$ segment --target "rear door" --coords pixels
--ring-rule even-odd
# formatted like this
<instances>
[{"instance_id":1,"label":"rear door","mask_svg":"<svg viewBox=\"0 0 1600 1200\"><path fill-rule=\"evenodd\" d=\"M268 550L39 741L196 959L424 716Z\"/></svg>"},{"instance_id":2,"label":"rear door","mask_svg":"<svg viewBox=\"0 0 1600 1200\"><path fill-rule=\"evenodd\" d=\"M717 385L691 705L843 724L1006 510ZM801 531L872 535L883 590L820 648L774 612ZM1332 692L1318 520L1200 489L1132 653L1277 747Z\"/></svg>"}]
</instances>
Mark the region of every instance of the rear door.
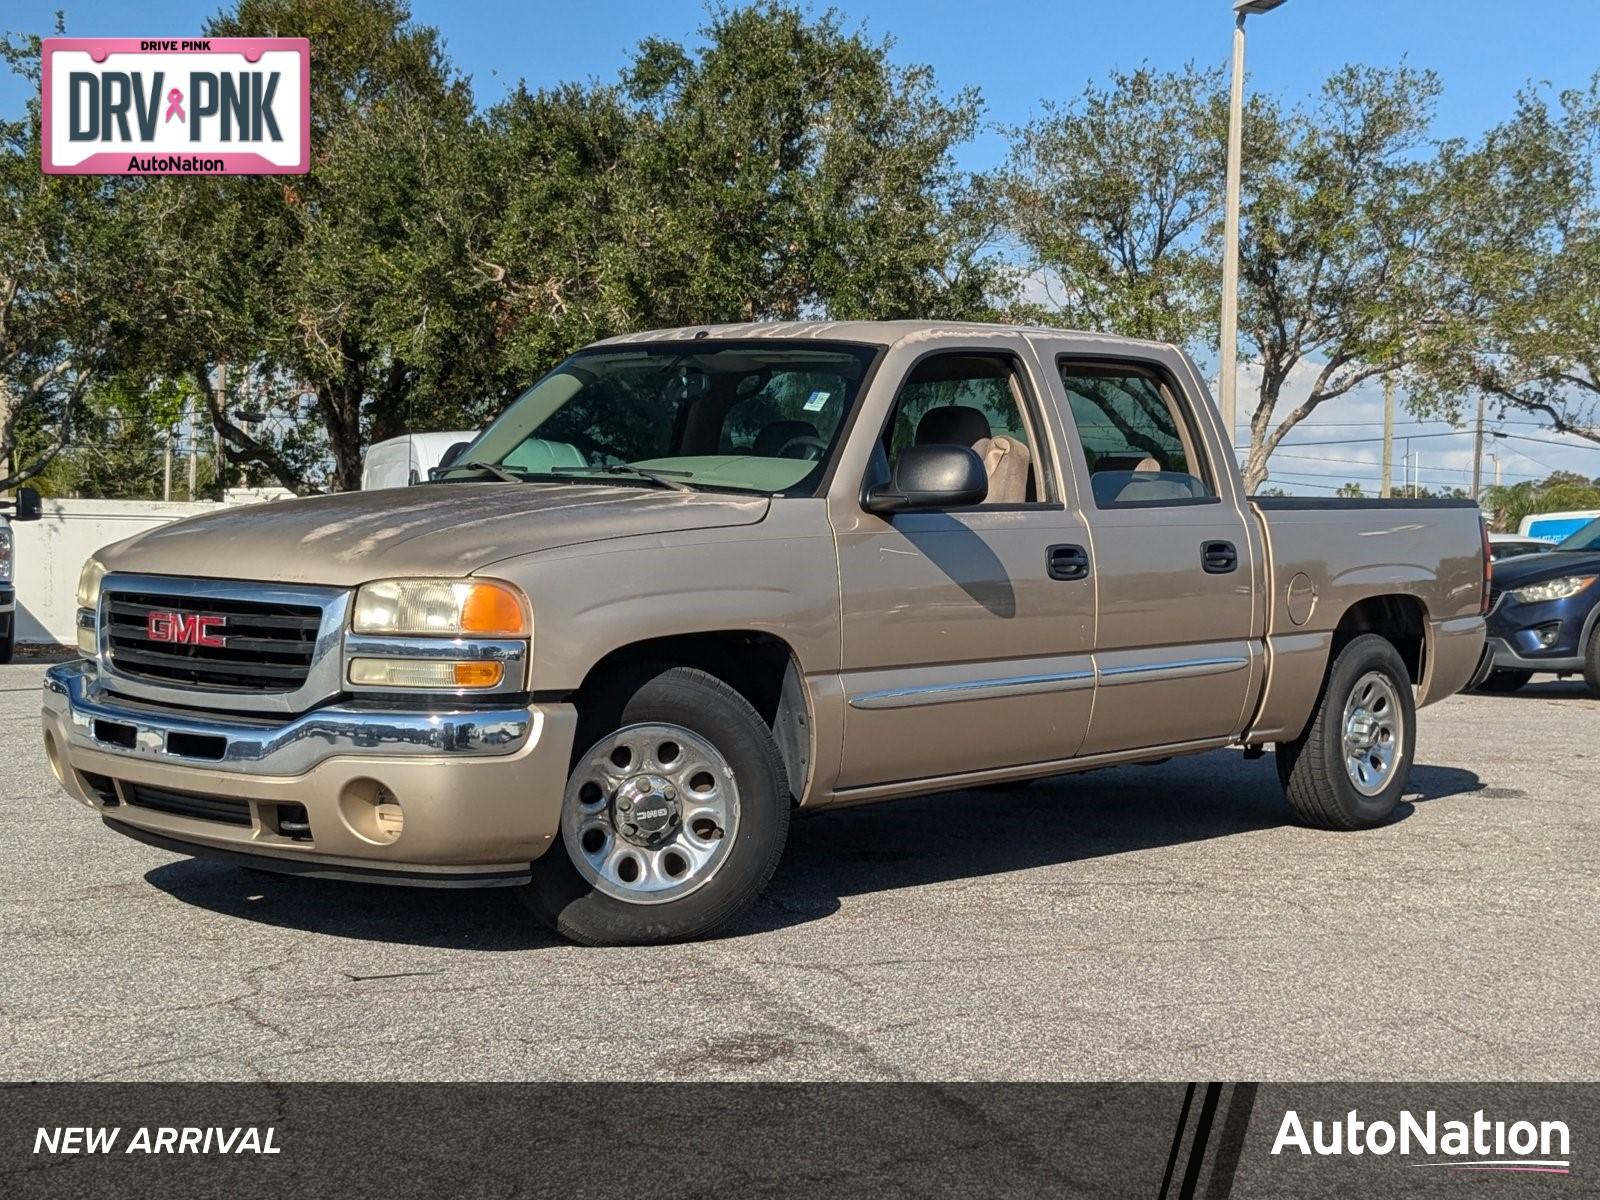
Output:
<instances>
[{"instance_id":1,"label":"rear door","mask_svg":"<svg viewBox=\"0 0 1600 1200\"><path fill-rule=\"evenodd\" d=\"M1081 753L1087 755L1232 737L1244 726L1246 704L1261 670L1259 643L1254 637L1260 551L1238 501L1236 473L1210 460L1216 430L1207 431L1184 393L1177 372L1188 365L1180 358L1101 357L1063 346L1048 350L1054 392L1068 426L1067 447L1089 522L1097 585L1096 696L1093 716Z\"/></svg>"},{"instance_id":2,"label":"rear door","mask_svg":"<svg viewBox=\"0 0 1600 1200\"><path fill-rule=\"evenodd\" d=\"M892 350L877 374L894 392L871 395L860 420L871 423L872 461L830 492L830 507L839 553L846 711L840 788L889 784L1071 758L1088 730L1093 694L1094 596L1084 518L1064 501L1058 456L1059 428L1046 423L1039 400L1046 382L1025 341L990 338L966 348L942 338L939 350ZM880 516L861 509L862 490L909 444L969 440L983 434L1006 441L1029 465L1025 479L991 477L991 500L978 506Z\"/></svg>"}]
</instances>

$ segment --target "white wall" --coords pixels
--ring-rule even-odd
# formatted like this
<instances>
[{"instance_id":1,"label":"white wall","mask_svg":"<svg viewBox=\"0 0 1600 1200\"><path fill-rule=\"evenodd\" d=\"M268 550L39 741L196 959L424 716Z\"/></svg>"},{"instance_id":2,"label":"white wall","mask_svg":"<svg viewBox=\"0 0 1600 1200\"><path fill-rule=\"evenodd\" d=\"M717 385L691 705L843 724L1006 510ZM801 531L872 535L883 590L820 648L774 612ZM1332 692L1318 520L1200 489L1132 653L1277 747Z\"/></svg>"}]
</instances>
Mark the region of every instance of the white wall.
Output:
<instances>
[{"instance_id":1,"label":"white wall","mask_svg":"<svg viewBox=\"0 0 1600 1200\"><path fill-rule=\"evenodd\" d=\"M78 575L86 559L103 546L184 517L215 511L224 505L214 502L170 502L103 500L45 500L40 521L14 523L17 636L19 641L74 644L75 597Z\"/></svg>"}]
</instances>

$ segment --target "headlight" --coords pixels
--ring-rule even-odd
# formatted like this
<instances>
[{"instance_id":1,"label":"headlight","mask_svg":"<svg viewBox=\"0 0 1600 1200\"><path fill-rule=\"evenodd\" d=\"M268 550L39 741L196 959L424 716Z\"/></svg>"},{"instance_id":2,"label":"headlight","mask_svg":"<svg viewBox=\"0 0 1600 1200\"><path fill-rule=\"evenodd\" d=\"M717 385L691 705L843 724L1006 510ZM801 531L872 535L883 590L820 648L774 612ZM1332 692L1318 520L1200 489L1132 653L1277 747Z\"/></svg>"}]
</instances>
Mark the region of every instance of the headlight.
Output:
<instances>
[{"instance_id":1,"label":"headlight","mask_svg":"<svg viewBox=\"0 0 1600 1200\"><path fill-rule=\"evenodd\" d=\"M1576 595L1592 584L1597 576L1574 576L1555 579L1512 590L1512 594L1520 603L1533 603L1565 599Z\"/></svg>"},{"instance_id":2,"label":"headlight","mask_svg":"<svg viewBox=\"0 0 1600 1200\"><path fill-rule=\"evenodd\" d=\"M81 609L97 610L102 582L108 570L95 557L91 557L84 565L81 571L77 589L77 606Z\"/></svg>"},{"instance_id":3,"label":"headlight","mask_svg":"<svg viewBox=\"0 0 1600 1200\"><path fill-rule=\"evenodd\" d=\"M364 634L517 637L529 637L531 622L524 597L508 585L489 581L436 579L383 580L361 586L354 602L353 631Z\"/></svg>"},{"instance_id":4,"label":"headlight","mask_svg":"<svg viewBox=\"0 0 1600 1200\"><path fill-rule=\"evenodd\" d=\"M9 582L13 576L13 534L8 525L2 525L0 529L0 582Z\"/></svg>"}]
</instances>

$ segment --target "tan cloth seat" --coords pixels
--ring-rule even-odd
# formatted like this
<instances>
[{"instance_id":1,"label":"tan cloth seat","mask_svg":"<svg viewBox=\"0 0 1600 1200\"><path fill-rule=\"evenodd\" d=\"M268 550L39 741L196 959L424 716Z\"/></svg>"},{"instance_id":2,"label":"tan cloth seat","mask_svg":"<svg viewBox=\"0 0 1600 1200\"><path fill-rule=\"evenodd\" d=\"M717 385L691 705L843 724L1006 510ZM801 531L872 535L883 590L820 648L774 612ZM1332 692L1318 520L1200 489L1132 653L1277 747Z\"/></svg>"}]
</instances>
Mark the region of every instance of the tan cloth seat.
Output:
<instances>
[{"instance_id":1,"label":"tan cloth seat","mask_svg":"<svg viewBox=\"0 0 1600 1200\"><path fill-rule=\"evenodd\" d=\"M1031 454L1025 443L1007 435L992 436L987 418L980 410L969 406L949 405L929 410L919 423L914 440L917 445L944 444L968 446L977 453L985 468L989 483L985 503L998 504L1024 503L1031 500Z\"/></svg>"},{"instance_id":2,"label":"tan cloth seat","mask_svg":"<svg viewBox=\"0 0 1600 1200\"><path fill-rule=\"evenodd\" d=\"M983 462L989 479L987 503L1002 504L1024 503L1030 499L1028 494L1031 468L1031 454L1025 443L1006 435L982 439L974 448Z\"/></svg>"}]
</instances>

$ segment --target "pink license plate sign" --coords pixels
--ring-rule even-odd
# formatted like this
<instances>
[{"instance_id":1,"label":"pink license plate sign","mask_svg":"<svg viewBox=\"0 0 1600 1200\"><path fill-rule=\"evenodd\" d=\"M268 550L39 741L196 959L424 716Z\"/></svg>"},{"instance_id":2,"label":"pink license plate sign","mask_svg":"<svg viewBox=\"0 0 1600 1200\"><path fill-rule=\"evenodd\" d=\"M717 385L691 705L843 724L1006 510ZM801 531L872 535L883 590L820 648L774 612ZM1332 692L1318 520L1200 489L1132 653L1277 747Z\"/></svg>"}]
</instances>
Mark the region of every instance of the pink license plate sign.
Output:
<instances>
[{"instance_id":1,"label":"pink license plate sign","mask_svg":"<svg viewBox=\"0 0 1600 1200\"><path fill-rule=\"evenodd\" d=\"M298 38L206 38L192 39L46 38L43 43L42 104L44 172L63 174L303 174L309 170L309 42Z\"/></svg>"}]
</instances>

